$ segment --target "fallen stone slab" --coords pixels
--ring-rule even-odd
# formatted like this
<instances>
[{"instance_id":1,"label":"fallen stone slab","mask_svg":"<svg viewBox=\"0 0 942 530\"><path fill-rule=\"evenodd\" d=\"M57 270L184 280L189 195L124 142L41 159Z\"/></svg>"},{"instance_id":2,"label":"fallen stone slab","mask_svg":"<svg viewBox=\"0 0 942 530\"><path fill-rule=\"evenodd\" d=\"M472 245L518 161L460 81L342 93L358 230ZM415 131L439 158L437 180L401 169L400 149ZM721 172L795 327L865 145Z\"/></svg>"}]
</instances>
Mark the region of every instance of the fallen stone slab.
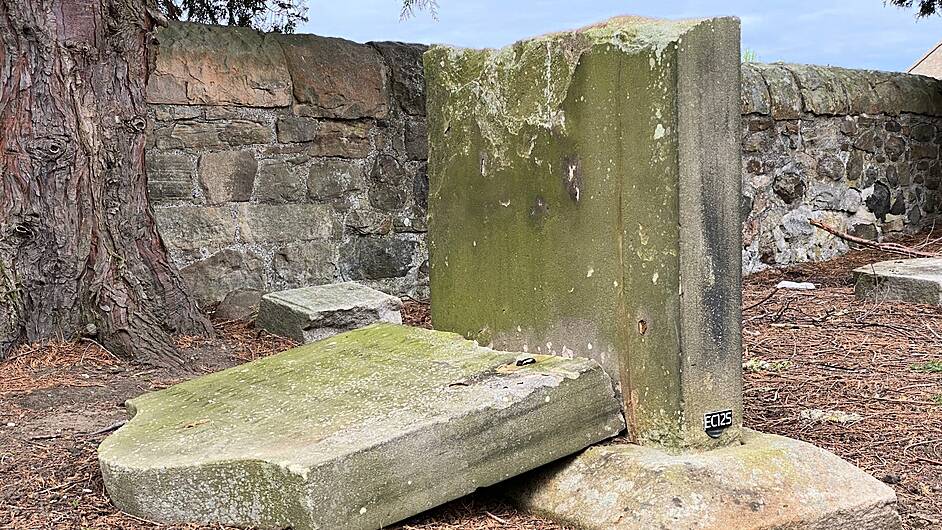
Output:
<instances>
[{"instance_id":1,"label":"fallen stone slab","mask_svg":"<svg viewBox=\"0 0 942 530\"><path fill-rule=\"evenodd\" d=\"M132 420L100 444L99 459L108 495L117 507L135 516L164 523L191 522L267 528L374 530L575 452L621 431L625 423L609 377L594 360L495 352L454 334L387 324L376 324L129 400Z\"/></svg>"},{"instance_id":2,"label":"fallen stone slab","mask_svg":"<svg viewBox=\"0 0 942 530\"><path fill-rule=\"evenodd\" d=\"M585 530L639 530L644 529L701 530L892 530L901 528L894 490L831 453L804 442L743 429L742 444L705 452L675 455L656 449L624 444L593 447L573 458L564 460L513 480L508 485L508 493L524 508Z\"/></svg>"},{"instance_id":3,"label":"fallen stone slab","mask_svg":"<svg viewBox=\"0 0 942 530\"><path fill-rule=\"evenodd\" d=\"M256 325L272 333L292 339L300 343L308 343L347 331L367 326L377 322L402 323L400 309L403 302L398 298L354 282L344 282L280 291L264 295L260 302Z\"/></svg>"},{"instance_id":4,"label":"fallen stone slab","mask_svg":"<svg viewBox=\"0 0 942 530\"><path fill-rule=\"evenodd\" d=\"M854 270L856 280L855 293L859 299L885 301L899 301L925 304L942 305L942 258L917 258L884 261L861 267Z\"/></svg>"}]
</instances>

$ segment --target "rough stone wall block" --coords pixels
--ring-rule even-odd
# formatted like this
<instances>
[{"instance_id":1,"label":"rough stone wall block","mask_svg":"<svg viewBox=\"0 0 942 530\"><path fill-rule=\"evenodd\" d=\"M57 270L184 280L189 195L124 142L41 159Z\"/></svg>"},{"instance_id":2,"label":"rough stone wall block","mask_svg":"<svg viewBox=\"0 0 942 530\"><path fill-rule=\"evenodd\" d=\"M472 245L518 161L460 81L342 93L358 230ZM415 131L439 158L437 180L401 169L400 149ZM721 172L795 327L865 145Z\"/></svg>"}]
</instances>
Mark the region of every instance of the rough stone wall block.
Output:
<instances>
[{"instance_id":1,"label":"rough stone wall block","mask_svg":"<svg viewBox=\"0 0 942 530\"><path fill-rule=\"evenodd\" d=\"M619 385L635 439L641 443L678 447L708 447L734 442L741 424L740 309L740 68L738 19L726 18L674 22L624 17L578 31L544 36L495 51L433 47L425 56L428 93L432 319L435 325L501 348L597 359ZM734 424L715 439L704 433L704 413L731 410Z\"/></svg>"},{"instance_id":2,"label":"rough stone wall block","mask_svg":"<svg viewBox=\"0 0 942 530\"><path fill-rule=\"evenodd\" d=\"M259 107L281 107L291 104L291 82L282 48L272 36L249 29L176 22L157 30L158 45L154 47L153 70L148 82L147 99L151 104L208 105L239 105Z\"/></svg>"}]
</instances>

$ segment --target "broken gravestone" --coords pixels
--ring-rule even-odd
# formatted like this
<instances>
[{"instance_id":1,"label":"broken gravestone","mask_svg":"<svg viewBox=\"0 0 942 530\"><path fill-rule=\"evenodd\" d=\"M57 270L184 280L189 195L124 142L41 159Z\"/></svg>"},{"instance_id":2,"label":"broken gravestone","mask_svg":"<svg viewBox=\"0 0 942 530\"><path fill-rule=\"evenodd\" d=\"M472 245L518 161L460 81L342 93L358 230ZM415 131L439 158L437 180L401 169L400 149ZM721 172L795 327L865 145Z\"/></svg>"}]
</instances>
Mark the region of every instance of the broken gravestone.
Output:
<instances>
[{"instance_id":1,"label":"broken gravestone","mask_svg":"<svg viewBox=\"0 0 942 530\"><path fill-rule=\"evenodd\" d=\"M916 258L884 261L854 269L854 275L856 279L855 291L857 298L879 301L898 301L923 304L942 305L942 258Z\"/></svg>"},{"instance_id":2,"label":"broken gravestone","mask_svg":"<svg viewBox=\"0 0 942 530\"><path fill-rule=\"evenodd\" d=\"M398 298L354 282L345 282L279 291L264 295L260 303L256 325L272 333L289 338L299 343L308 343L346 331L370 325L377 322L402 323L400 309L403 302Z\"/></svg>"},{"instance_id":3,"label":"broken gravestone","mask_svg":"<svg viewBox=\"0 0 942 530\"><path fill-rule=\"evenodd\" d=\"M269 528L374 530L560 458L614 435L625 426L610 380L595 361L536 355L523 356L486 349L453 334L388 324L376 324L136 398L127 403L134 417L99 446L99 459L108 495L117 507L135 516L164 523L191 522Z\"/></svg>"},{"instance_id":4,"label":"broken gravestone","mask_svg":"<svg viewBox=\"0 0 942 530\"><path fill-rule=\"evenodd\" d=\"M630 444L606 444L515 480L503 490L525 508L581 528L597 530L678 529L898 529L900 524L893 490L830 453L807 444L742 429L740 154L740 88L739 21L731 18L675 21L621 17L582 30L546 35L496 51L434 47L425 55L430 158L429 225L431 312L434 325L500 348L594 358L612 375L625 407Z\"/></svg>"}]
</instances>

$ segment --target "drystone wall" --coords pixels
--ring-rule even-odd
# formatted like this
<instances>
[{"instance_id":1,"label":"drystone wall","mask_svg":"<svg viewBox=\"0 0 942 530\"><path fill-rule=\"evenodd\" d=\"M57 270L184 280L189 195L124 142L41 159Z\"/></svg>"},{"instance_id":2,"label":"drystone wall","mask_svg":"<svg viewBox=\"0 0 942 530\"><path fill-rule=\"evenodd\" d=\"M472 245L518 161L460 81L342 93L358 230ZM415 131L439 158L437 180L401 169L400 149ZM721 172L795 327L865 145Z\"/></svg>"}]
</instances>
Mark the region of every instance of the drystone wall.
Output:
<instances>
[{"instance_id":1,"label":"drystone wall","mask_svg":"<svg viewBox=\"0 0 942 530\"><path fill-rule=\"evenodd\" d=\"M204 307L222 303L223 316L243 316L265 291L352 279L396 295L428 296L426 213L428 190L423 44L359 43L319 36L262 34L246 29L176 23L158 30L147 94L151 117L147 161L151 198L162 235L174 260ZM773 265L830 258L847 250L846 243L810 225L812 218L860 237L879 238L931 224L939 208L942 176L942 81L911 75L812 66L743 64L743 173L744 271L751 272Z\"/></svg>"},{"instance_id":2,"label":"drystone wall","mask_svg":"<svg viewBox=\"0 0 942 530\"><path fill-rule=\"evenodd\" d=\"M743 158L743 188L742 207L744 238L743 267L749 273L768 266L831 258L848 250L845 242L811 225L811 219L865 239L878 239L901 232L917 230L933 221L940 208L942 121L942 81L914 75L804 65L748 63L742 66Z\"/></svg>"},{"instance_id":3,"label":"drystone wall","mask_svg":"<svg viewBox=\"0 0 942 530\"><path fill-rule=\"evenodd\" d=\"M358 44L344 40L306 35L262 34L246 29L175 23L158 31L147 95L152 125L146 157L150 194L161 234L184 277L204 307L221 303L222 316L243 317L266 291L352 279L398 295L424 296L427 283L425 232L427 192L424 87L421 65L422 45L393 43Z\"/></svg>"}]
</instances>

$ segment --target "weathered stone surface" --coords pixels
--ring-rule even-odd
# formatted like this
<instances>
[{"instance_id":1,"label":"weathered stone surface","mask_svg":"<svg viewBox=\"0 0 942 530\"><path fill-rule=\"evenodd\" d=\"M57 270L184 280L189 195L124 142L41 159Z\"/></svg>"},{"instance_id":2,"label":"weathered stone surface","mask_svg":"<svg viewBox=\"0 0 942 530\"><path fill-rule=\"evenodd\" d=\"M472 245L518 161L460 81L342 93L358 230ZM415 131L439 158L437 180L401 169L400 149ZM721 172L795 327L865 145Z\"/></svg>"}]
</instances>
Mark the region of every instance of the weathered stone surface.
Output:
<instances>
[{"instance_id":1,"label":"weathered stone surface","mask_svg":"<svg viewBox=\"0 0 942 530\"><path fill-rule=\"evenodd\" d=\"M257 205L253 204L239 204L237 212L237 217L243 241L250 243L282 243L296 241L307 241L329 238L338 231L338 220L332 208L328 205L314 204Z\"/></svg>"},{"instance_id":2,"label":"weathered stone surface","mask_svg":"<svg viewBox=\"0 0 942 530\"><path fill-rule=\"evenodd\" d=\"M762 68L754 63L743 63L742 68L742 114L770 114L770 101L769 90L762 76L760 68Z\"/></svg>"},{"instance_id":3,"label":"weathered stone surface","mask_svg":"<svg viewBox=\"0 0 942 530\"><path fill-rule=\"evenodd\" d=\"M185 154L173 152L161 152L149 149L146 153L146 164L148 191L152 199L191 199L193 195L193 185L195 173L193 159Z\"/></svg>"},{"instance_id":4,"label":"weathered stone surface","mask_svg":"<svg viewBox=\"0 0 942 530\"><path fill-rule=\"evenodd\" d=\"M241 290L251 290L257 293L254 302L256 308L265 284L265 265L263 259L253 253L230 249L224 249L202 260L195 262L180 269L181 275L201 306L205 308L224 301L229 294Z\"/></svg>"},{"instance_id":5,"label":"weathered stone surface","mask_svg":"<svg viewBox=\"0 0 942 530\"><path fill-rule=\"evenodd\" d=\"M388 112L388 97L385 91L386 73L382 58L376 50L370 46L341 39L308 35L280 35L276 37L283 46L292 82L295 100L304 106L303 111L312 116L351 119L365 117L384 118Z\"/></svg>"},{"instance_id":6,"label":"weathered stone surface","mask_svg":"<svg viewBox=\"0 0 942 530\"><path fill-rule=\"evenodd\" d=\"M402 184L406 179L406 171L402 164L394 157L387 155L378 155L370 174L369 192L368 193L370 204L381 211L394 211L399 209L404 205L407 198Z\"/></svg>"},{"instance_id":7,"label":"weathered stone surface","mask_svg":"<svg viewBox=\"0 0 942 530\"><path fill-rule=\"evenodd\" d=\"M157 147L163 149L214 149L255 144L266 144L272 142L272 130L267 124L245 119L205 121L182 121L161 129L157 132L156 143Z\"/></svg>"},{"instance_id":8,"label":"weathered stone surface","mask_svg":"<svg viewBox=\"0 0 942 530\"><path fill-rule=\"evenodd\" d=\"M288 143L309 143L305 151L312 156L321 156L355 158L365 157L369 154L370 148L369 131L370 125L364 122L325 121L301 116L279 118L277 125L278 141Z\"/></svg>"},{"instance_id":9,"label":"weathered stone surface","mask_svg":"<svg viewBox=\"0 0 942 530\"><path fill-rule=\"evenodd\" d=\"M256 326L275 334L290 338L299 343L309 343L347 331L364 327L379 322L402 324L400 309L403 302L398 298L354 282L344 282L306 287L270 293L262 297Z\"/></svg>"},{"instance_id":10,"label":"weathered stone surface","mask_svg":"<svg viewBox=\"0 0 942 530\"><path fill-rule=\"evenodd\" d=\"M879 301L898 301L923 304L942 305L942 258L915 258L884 261L857 268L854 272L856 283L855 291L858 298Z\"/></svg>"},{"instance_id":11,"label":"weathered stone surface","mask_svg":"<svg viewBox=\"0 0 942 530\"><path fill-rule=\"evenodd\" d=\"M155 207L155 217L159 231L164 241L172 251L198 250L208 248L217 249L229 245L236 237L236 225L230 211L226 208L193 206Z\"/></svg>"},{"instance_id":12,"label":"weathered stone surface","mask_svg":"<svg viewBox=\"0 0 942 530\"><path fill-rule=\"evenodd\" d=\"M307 184L309 197L315 200L325 200L337 198L365 186L365 176L364 165L362 161L332 158L314 160L310 166Z\"/></svg>"},{"instance_id":13,"label":"weathered stone surface","mask_svg":"<svg viewBox=\"0 0 942 530\"><path fill-rule=\"evenodd\" d=\"M291 101L291 85L283 51L271 35L262 34L251 29L173 22L161 28L156 33L158 44L155 48L154 68L148 80L147 99L149 103L167 103L185 105L240 105L260 107L288 106Z\"/></svg>"},{"instance_id":14,"label":"weathered stone surface","mask_svg":"<svg viewBox=\"0 0 942 530\"><path fill-rule=\"evenodd\" d=\"M795 119L806 113L819 116L869 114L899 115L905 113L942 116L942 102L938 96L942 91L942 81L921 76L895 72L885 72L810 65L776 63L772 64L748 63L743 67L743 84L742 109L744 114L753 113L771 114L777 119ZM762 84L755 74L760 74L769 92L769 96L762 94ZM768 107L764 104L764 97L771 97Z\"/></svg>"},{"instance_id":15,"label":"weathered stone surface","mask_svg":"<svg viewBox=\"0 0 942 530\"><path fill-rule=\"evenodd\" d=\"M427 122L423 119L411 119L406 122L405 137L405 150L407 155L410 160L419 160L424 161L428 159Z\"/></svg>"},{"instance_id":16,"label":"weathered stone surface","mask_svg":"<svg viewBox=\"0 0 942 530\"><path fill-rule=\"evenodd\" d=\"M216 205L228 202L245 202L251 198L258 166L256 159L251 151L222 151L206 153L200 157L198 166L199 180L208 204Z\"/></svg>"},{"instance_id":17,"label":"weathered stone surface","mask_svg":"<svg viewBox=\"0 0 942 530\"><path fill-rule=\"evenodd\" d=\"M356 280L391 278L403 276L411 269L418 244L414 240L394 238L369 236L371 237L356 237L342 247L341 252L341 269L345 277Z\"/></svg>"},{"instance_id":18,"label":"weathered stone surface","mask_svg":"<svg viewBox=\"0 0 942 530\"><path fill-rule=\"evenodd\" d=\"M393 96L405 113L412 115L425 115L425 99L424 72L422 66L422 55L429 47L425 45L394 42L374 42L369 44L378 50L386 62L390 73Z\"/></svg>"},{"instance_id":19,"label":"weathered stone surface","mask_svg":"<svg viewBox=\"0 0 942 530\"><path fill-rule=\"evenodd\" d=\"M255 195L259 202L266 203L291 203L302 202L306 196L305 180L291 167L284 160L270 159L261 161L258 173L258 182Z\"/></svg>"},{"instance_id":20,"label":"weathered stone surface","mask_svg":"<svg viewBox=\"0 0 942 530\"><path fill-rule=\"evenodd\" d=\"M312 241L293 244L279 249L274 253L272 266L276 277L285 285L291 286L324 284L332 282L336 276L338 256L338 251L336 245L322 241Z\"/></svg>"},{"instance_id":21,"label":"weathered stone surface","mask_svg":"<svg viewBox=\"0 0 942 530\"><path fill-rule=\"evenodd\" d=\"M524 508L586 530L636 530L653 528L679 530L895 530L902 527L896 506L896 495L891 488L827 451L796 440L744 430L742 444L700 453L673 455L654 449L628 445L611 445L592 447L580 454L514 480L505 488Z\"/></svg>"},{"instance_id":22,"label":"weathered stone surface","mask_svg":"<svg viewBox=\"0 0 942 530\"><path fill-rule=\"evenodd\" d=\"M753 63L750 67L759 71L769 91L770 99L770 112L774 119L796 119L800 117L803 109L801 105L800 90L791 72L781 64L757 64Z\"/></svg>"},{"instance_id":23,"label":"weathered stone surface","mask_svg":"<svg viewBox=\"0 0 942 530\"><path fill-rule=\"evenodd\" d=\"M247 321L252 320L258 309L259 303L263 292L255 289L239 288L228 293L222 301L217 305L213 315L214 319L223 321L240 320Z\"/></svg>"},{"instance_id":24,"label":"weathered stone surface","mask_svg":"<svg viewBox=\"0 0 942 530\"><path fill-rule=\"evenodd\" d=\"M740 144L739 21L728 18L676 22L624 17L574 32L554 34L518 43L502 50L473 50L432 47L425 55L430 158L429 235L432 318L436 326L506 349L589 357L598 360L617 381L634 423L630 430L640 443L674 446L712 446L734 442L741 422L740 275L741 262L740 178ZM703 413L733 409L735 422L718 440L704 434Z\"/></svg>"},{"instance_id":25,"label":"weathered stone surface","mask_svg":"<svg viewBox=\"0 0 942 530\"><path fill-rule=\"evenodd\" d=\"M554 460L619 432L624 425L609 379L594 361L530 355L537 362L516 367L517 354L492 351L448 333L384 324L354 331L130 400L133 418L98 447L105 487L115 506L139 517L160 522L192 522L269 528L374 530Z\"/></svg>"}]
</instances>

